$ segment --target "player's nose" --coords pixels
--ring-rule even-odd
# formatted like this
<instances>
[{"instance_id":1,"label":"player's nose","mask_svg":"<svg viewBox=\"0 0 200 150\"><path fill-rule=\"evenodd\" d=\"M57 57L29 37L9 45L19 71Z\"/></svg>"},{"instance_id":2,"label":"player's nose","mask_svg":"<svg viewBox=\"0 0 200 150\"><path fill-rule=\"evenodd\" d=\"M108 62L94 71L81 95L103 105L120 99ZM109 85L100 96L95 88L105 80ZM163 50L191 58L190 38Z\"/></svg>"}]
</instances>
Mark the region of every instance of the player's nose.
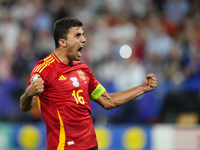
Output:
<instances>
[{"instance_id":1,"label":"player's nose","mask_svg":"<svg viewBox=\"0 0 200 150\"><path fill-rule=\"evenodd\" d=\"M85 43L86 42L86 38L83 36L82 35L81 42L81 43Z\"/></svg>"}]
</instances>

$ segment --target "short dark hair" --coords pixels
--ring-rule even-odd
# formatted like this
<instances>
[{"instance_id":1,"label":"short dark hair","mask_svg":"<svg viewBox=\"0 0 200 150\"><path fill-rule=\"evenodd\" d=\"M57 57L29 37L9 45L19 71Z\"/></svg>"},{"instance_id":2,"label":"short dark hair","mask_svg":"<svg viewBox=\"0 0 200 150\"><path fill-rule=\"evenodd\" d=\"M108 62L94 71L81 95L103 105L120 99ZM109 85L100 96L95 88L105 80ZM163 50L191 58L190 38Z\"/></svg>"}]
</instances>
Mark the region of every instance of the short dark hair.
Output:
<instances>
[{"instance_id":1,"label":"short dark hair","mask_svg":"<svg viewBox=\"0 0 200 150\"><path fill-rule=\"evenodd\" d=\"M68 17L64 17L66 18L63 18L59 20L56 21L54 25L53 36L54 36L55 46L57 49L60 46L58 42L60 38L61 39L62 38L67 39L67 36L66 36L68 33L70 28L73 27L81 27L83 25L82 22L77 19Z\"/></svg>"}]
</instances>

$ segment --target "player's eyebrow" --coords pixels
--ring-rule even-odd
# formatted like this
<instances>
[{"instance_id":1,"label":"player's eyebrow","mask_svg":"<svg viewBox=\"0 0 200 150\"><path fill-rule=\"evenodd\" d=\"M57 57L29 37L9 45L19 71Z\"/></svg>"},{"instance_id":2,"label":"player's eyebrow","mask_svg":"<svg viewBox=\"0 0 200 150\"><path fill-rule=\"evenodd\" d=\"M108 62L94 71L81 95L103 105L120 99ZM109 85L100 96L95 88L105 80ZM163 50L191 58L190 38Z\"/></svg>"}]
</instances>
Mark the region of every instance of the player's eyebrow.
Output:
<instances>
[{"instance_id":1,"label":"player's eyebrow","mask_svg":"<svg viewBox=\"0 0 200 150\"><path fill-rule=\"evenodd\" d=\"M78 36L83 35L84 37L84 32L82 33L77 33L76 36Z\"/></svg>"}]
</instances>

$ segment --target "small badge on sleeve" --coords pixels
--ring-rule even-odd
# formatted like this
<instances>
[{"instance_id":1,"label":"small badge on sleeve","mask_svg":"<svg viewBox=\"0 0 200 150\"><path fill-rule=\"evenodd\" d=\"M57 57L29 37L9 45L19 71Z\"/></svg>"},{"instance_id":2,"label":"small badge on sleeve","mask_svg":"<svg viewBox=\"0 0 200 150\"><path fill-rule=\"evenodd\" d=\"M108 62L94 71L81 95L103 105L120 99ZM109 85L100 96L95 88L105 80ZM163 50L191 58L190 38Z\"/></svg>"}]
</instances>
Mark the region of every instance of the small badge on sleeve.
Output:
<instances>
[{"instance_id":1,"label":"small badge on sleeve","mask_svg":"<svg viewBox=\"0 0 200 150\"><path fill-rule=\"evenodd\" d=\"M39 79L40 77L40 75L38 74L34 74L31 79L31 83L32 82L36 79Z\"/></svg>"}]
</instances>

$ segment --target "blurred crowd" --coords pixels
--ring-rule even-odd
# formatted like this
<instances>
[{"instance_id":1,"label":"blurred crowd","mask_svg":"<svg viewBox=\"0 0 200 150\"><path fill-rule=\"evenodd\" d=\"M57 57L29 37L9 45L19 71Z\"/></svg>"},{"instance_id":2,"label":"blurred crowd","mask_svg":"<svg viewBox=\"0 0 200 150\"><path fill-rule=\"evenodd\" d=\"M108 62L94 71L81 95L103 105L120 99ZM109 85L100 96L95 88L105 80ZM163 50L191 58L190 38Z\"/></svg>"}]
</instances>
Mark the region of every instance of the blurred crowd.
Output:
<instances>
[{"instance_id":1,"label":"blurred crowd","mask_svg":"<svg viewBox=\"0 0 200 150\"><path fill-rule=\"evenodd\" d=\"M36 62L53 52L55 48L52 33L53 25L56 20L68 16L73 17L82 21L84 25L83 28L87 40L86 45L82 52L83 53L81 61L87 64L92 70L96 77L108 92L115 92L128 89L142 83L144 76L148 73L154 73L159 81L158 87L154 91L147 93L122 107L107 111L96 104L92 102L93 113L92 116L95 123L140 123L144 124L188 122L182 118L189 115L193 120L189 122L199 123L200 109L200 4L200 0L97 0L0 0L0 121L21 122L37 122L42 121L40 114L36 106L29 113L23 113L19 107L19 98L26 88L31 70ZM128 59L123 59L119 53L119 49L124 45L129 45L132 50L132 54Z\"/></svg>"}]
</instances>

